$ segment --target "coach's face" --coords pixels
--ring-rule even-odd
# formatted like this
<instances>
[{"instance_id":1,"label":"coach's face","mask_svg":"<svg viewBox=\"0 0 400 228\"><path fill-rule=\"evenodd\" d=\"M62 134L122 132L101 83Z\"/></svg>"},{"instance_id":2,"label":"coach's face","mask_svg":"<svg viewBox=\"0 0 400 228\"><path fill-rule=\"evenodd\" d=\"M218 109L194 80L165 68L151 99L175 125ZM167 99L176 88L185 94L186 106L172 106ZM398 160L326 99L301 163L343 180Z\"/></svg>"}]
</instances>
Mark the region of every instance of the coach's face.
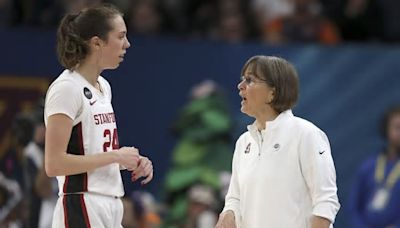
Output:
<instances>
[{"instance_id":1,"label":"coach's face","mask_svg":"<svg viewBox=\"0 0 400 228\"><path fill-rule=\"evenodd\" d=\"M269 104L273 99L274 89L271 87L264 81L259 77L257 77L255 73L246 70L244 75L243 75L239 84L238 83L239 94L242 98L241 105L241 111L248 115L256 118L263 115L271 109Z\"/></svg>"}]
</instances>

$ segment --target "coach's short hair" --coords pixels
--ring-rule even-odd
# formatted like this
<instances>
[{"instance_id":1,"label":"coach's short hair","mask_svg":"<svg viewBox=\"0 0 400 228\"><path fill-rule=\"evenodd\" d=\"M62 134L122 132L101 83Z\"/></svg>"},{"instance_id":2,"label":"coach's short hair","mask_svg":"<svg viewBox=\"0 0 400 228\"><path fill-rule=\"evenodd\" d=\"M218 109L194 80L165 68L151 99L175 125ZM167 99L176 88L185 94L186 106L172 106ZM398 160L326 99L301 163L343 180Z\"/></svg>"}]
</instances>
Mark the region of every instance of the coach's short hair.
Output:
<instances>
[{"instance_id":1,"label":"coach's short hair","mask_svg":"<svg viewBox=\"0 0 400 228\"><path fill-rule=\"evenodd\" d=\"M274 110L280 113L289 109L293 108L297 102L299 95L299 82L298 75L295 68L291 63L286 60L282 58L273 56L268 56L258 55L250 58L245 64L242 69L241 73L243 76L246 71L251 72L254 76L261 80L265 82L271 87L275 89L274 98L270 104Z\"/></svg>"}]
</instances>

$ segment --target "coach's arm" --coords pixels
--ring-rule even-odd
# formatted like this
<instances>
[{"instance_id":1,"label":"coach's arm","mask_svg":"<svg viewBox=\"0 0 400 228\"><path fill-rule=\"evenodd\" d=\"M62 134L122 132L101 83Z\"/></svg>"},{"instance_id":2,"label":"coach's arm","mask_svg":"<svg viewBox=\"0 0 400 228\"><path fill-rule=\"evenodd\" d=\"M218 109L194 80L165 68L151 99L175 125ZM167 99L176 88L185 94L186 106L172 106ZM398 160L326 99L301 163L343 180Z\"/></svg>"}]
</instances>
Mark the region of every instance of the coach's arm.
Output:
<instances>
[{"instance_id":1,"label":"coach's arm","mask_svg":"<svg viewBox=\"0 0 400 228\"><path fill-rule=\"evenodd\" d=\"M336 173L331 153L330 145L327 137L324 132L317 128L306 129L302 134L299 149L301 169L302 174L308 187L310 196L312 201L312 228L329 228L331 224L333 224L337 213L340 207L337 194Z\"/></svg>"},{"instance_id":2,"label":"coach's arm","mask_svg":"<svg viewBox=\"0 0 400 228\"><path fill-rule=\"evenodd\" d=\"M232 228L240 227L241 222L240 201L240 191L238 181L238 175L237 171L238 167L238 161L237 149L238 143L236 143L235 151L233 156L232 165L232 174L228 191L225 200L225 205L223 210L219 218L216 228L223 228L227 227Z\"/></svg>"},{"instance_id":3,"label":"coach's arm","mask_svg":"<svg viewBox=\"0 0 400 228\"><path fill-rule=\"evenodd\" d=\"M331 224L331 221L325 218L317 216L313 216L312 219L312 224L311 228L329 228Z\"/></svg>"}]
</instances>

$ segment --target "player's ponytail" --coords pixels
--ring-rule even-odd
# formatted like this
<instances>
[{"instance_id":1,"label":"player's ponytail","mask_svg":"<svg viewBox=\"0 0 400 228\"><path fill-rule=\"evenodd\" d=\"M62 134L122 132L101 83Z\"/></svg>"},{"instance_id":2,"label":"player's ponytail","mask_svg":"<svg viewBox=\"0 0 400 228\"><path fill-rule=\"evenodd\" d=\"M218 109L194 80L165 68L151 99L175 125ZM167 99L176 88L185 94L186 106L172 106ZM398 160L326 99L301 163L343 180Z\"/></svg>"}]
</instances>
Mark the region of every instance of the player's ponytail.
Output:
<instances>
[{"instance_id":1,"label":"player's ponytail","mask_svg":"<svg viewBox=\"0 0 400 228\"><path fill-rule=\"evenodd\" d=\"M69 69L73 69L79 62L85 58L88 52L88 46L80 36L77 32L75 21L80 14L70 15L72 14L67 14L61 21L58 29L57 36L57 50L58 58L60 62L65 68Z\"/></svg>"}]
</instances>

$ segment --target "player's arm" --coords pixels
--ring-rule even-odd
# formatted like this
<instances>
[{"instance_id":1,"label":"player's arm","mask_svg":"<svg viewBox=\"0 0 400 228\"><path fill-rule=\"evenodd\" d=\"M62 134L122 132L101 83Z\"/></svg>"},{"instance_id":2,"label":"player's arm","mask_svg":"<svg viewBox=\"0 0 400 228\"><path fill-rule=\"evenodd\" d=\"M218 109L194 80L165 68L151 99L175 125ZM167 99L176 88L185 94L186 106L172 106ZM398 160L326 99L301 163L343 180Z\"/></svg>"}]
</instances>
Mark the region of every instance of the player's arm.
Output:
<instances>
[{"instance_id":1,"label":"player's arm","mask_svg":"<svg viewBox=\"0 0 400 228\"><path fill-rule=\"evenodd\" d=\"M126 147L119 149L118 153L115 151L104 153L100 153L89 155L79 155L67 154L67 149L73 125L73 120L66 115L62 114L55 114L48 117L46 132L45 149L45 167L47 175L51 177L56 176L72 175L87 172L112 163L118 163L126 167L136 168L138 157L138 150L132 147Z\"/></svg>"}]
</instances>

